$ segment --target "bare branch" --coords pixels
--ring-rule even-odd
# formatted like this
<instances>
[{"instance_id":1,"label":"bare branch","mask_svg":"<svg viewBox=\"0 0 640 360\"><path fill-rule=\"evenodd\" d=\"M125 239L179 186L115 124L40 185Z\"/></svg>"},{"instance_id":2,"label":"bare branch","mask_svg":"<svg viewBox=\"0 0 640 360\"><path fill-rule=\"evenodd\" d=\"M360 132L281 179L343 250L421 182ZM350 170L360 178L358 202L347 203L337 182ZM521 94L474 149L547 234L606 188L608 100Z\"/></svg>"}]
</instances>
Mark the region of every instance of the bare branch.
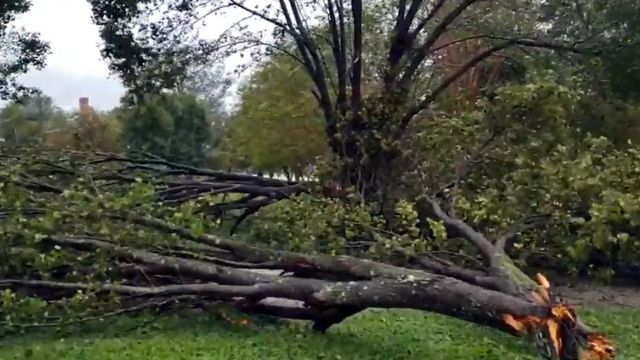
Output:
<instances>
[{"instance_id":1,"label":"bare branch","mask_svg":"<svg viewBox=\"0 0 640 360\"><path fill-rule=\"evenodd\" d=\"M213 283L169 285L154 287L131 286L118 284L90 284L29 280L0 280L0 288L9 288L13 286L20 286L46 288L62 289L75 291L79 290L88 291L100 291L113 292L124 295L131 295L145 297L164 297L169 296L192 295L206 296L218 300L230 300L237 297L242 297L254 299L258 301L268 297L280 297L304 301L309 299L313 293L322 290L324 282L307 279L298 279L288 278L276 283L270 283L250 285L221 285Z\"/></svg>"},{"instance_id":2,"label":"bare branch","mask_svg":"<svg viewBox=\"0 0 640 360\"><path fill-rule=\"evenodd\" d=\"M229 251L243 261L254 263L265 263L269 264L278 263L278 268L288 272L299 273L307 273L330 274L347 279L371 279L379 277L392 278L405 278L409 276L416 278L423 278L430 275L423 271L409 269L378 262L346 256L310 255L292 252L266 249L254 247L243 243L210 235L195 235L190 230L178 227L161 220L147 217L118 217L122 220L149 227L158 230L176 234L181 237L217 248Z\"/></svg>"},{"instance_id":3,"label":"bare branch","mask_svg":"<svg viewBox=\"0 0 640 360\"><path fill-rule=\"evenodd\" d=\"M451 24L468 8L480 0L464 0L448 13L443 18L429 34L426 40L420 46L405 72L400 82L401 88L411 80L420 66L431 51L432 46L435 44L446 31Z\"/></svg>"},{"instance_id":4,"label":"bare branch","mask_svg":"<svg viewBox=\"0 0 640 360\"><path fill-rule=\"evenodd\" d=\"M253 272L229 268L191 259L185 259L176 257L164 256L142 250L132 249L90 238L78 238L55 236L46 237L46 241L61 246L70 247L84 251L98 249L104 249L119 257L125 258L129 261L141 264L153 266L164 271L181 274L187 276L191 276L205 280L219 282L225 284L248 285L273 280L275 277L260 274Z\"/></svg>"},{"instance_id":5,"label":"bare branch","mask_svg":"<svg viewBox=\"0 0 640 360\"><path fill-rule=\"evenodd\" d=\"M357 124L361 121L362 115L362 95L361 91L362 81L362 64L363 48L362 17L363 15L362 0L352 0L353 30L353 45L351 85L352 99L352 110L354 114L354 120Z\"/></svg>"},{"instance_id":6,"label":"bare branch","mask_svg":"<svg viewBox=\"0 0 640 360\"><path fill-rule=\"evenodd\" d=\"M414 38L410 35L410 28L421 5L424 0L412 0L410 8L406 12L406 0L400 3L397 14L388 54L388 68L385 75L385 83L387 90L392 91L400 70L399 65L401 60L410 50L413 45Z\"/></svg>"},{"instance_id":7,"label":"bare branch","mask_svg":"<svg viewBox=\"0 0 640 360\"><path fill-rule=\"evenodd\" d=\"M436 200L427 195L423 195L419 200L419 202L429 206L431 211L430 212L434 214L436 218L442 221L446 227L475 245L485 259L488 260L492 259L496 254L496 250L492 243L483 235L461 220L450 216L444 212Z\"/></svg>"},{"instance_id":8,"label":"bare branch","mask_svg":"<svg viewBox=\"0 0 640 360\"><path fill-rule=\"evenodd\" d=\"M331 32L332 40L331 46L333 53L334 61L336 66L338 82L336 106L342 118L346 117L347 111L347 62L345 25L344 20L344 10L338 3L337 8L338 15L336 18L336 9L332 0L328 0L327 5L327 10L329 17L329 27ZM341 0L336 0L340 2Z\"/></svg>"},{"instance_id":9,"label":"bare branch","mask_svg":"<svg viewBox=\"0 0 640 360\"><path fill-rule=\"evenodd\" d=\"M437 15L439 11L447 0L438 0L425 18L419 22L415 29L412 32L410 36L414 39L422 32L432 19Z\"/></svg>"},{"instance_id":10,"label":"bare branch","mask_svg":"<svg viewBox=\"0 0 640 360\"><path fill-rule=\"evenodd\" d=\"M168 285L156 287L146 287L115 284L89 284L16 279L0 280L0 288L46 288L55 289L112 292L123 295L131 295L141 297L177 296L188 295L203 296L217 300L231 300L237 298L245 298L256 303L266 298L275 297L303 301L312 307L320 309L328 309L332 307L358 309L370 307L391 308L409 308L432 311L498 327L504 330L508 327L501 320L500 314L514 314L514 316L525 316L530 315L542 318L549 316L551 309L499 292L485 289L443 276L435 275L429 279L396 281L386 280L329 283L321 281L307 279L287 278L276 282L244 286L240 285L220 285L212 283L175 285Z\"/></svg>"},{"instance_id":11,"label":"bare branch","mask_svg":"<svg viewBox=\"0 0 640 360\"><path fill-rule=\"evenodd\" d=\"M259 11L250 8L242 3L243 2L233 0L229 0L229 5L237 7L251 14L276 26L295 38L299 36L298 34L285 24L279 21L278 19L269 17L263 13Z\"/></svg>"},{"instance_id":12,"label":"bare branch","mask_svg":"<svg viewBox=\"0 0 640 360\"><path fill-rule=\"evenodd\" d=\"M497 52L514 45L514 42L505 42L501 44L496 45L477 54L460 67L457 71L447 77L415 106L410 109L404 116L401 121L401 130L404 131L412 119L436 100L438 96L442 94L448 87L472 68L476 66L476 65Z\"/></svg>"},{"instance_id":13,"label":"bare branch","mask_svg":"<svg viewBox=\"0 0 640 360\"><path fill-rule=\"evenodd\" d=\"M112 162L120 162L136 164L155 165L168 168L177 171L182 171L179 173L172 173L175 175L185 174L183 175L206 176L220 180L239 181L244 181L252 183L264 185L281 186L291 185L295 183L274 179L269 179L262 177L252 175L232 173L202 168L198 168L161 159L152 158L148 159L135 159L112 153L97 152L96 154L103 157L100 159L91 161L90 164L98 164Z\"/></svg>"},{"instance_id":14,"label":"bare branch","mask_svg":"<svg viewBox=\"0 0 640 360\"><path fill-rule=\"evenodd\" d=\"M504 251L506 246L512 241L516 239L521 233L534 229L545 224L552 218L548 215L538 215L536 216L530 216L526 217L520 221L515 223L503 234L498 237L495 243L496 248L501 249L499 250Z\"/></svg>"},{"instance_id":15,"label":"bare branch","mask_svg":"<svg viewBox=\"0 0 640 360\"><path fill-rule=\"evenodd\" d=\"M418 256L412 260L421 267L433 273L447 276L462 280L471 284L474 284L488 289L499 290L500 287L496 280L485 273L484 272L471 270L460 267L453 264L437 260L431 259L425 256Z\"/></svg>"}]
</instances>

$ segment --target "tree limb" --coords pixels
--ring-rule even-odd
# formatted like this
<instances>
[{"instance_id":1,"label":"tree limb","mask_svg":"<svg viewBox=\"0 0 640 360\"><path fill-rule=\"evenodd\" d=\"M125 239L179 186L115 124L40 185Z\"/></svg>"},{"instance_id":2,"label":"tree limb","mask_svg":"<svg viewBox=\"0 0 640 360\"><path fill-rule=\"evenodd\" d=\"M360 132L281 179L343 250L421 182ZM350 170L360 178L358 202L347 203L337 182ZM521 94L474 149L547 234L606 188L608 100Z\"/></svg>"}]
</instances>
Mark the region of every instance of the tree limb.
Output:
<instances>
[{"instance_id":1,"label":"tree limb","mask_svg":"<svg viewBox=\"0 0 640 360\"><path fill-rule=\"evenodd\" d=\"M485 259L489 261L496 255L496 250L493 244L483 235L461 220L450 216L444 212L436 200L427 195L423 195L418 201L418 202L428 206L437 219L442 221L447 228L472 243L480 252Z\"/></svg>"},{"instance_id":2,"label":"tree limb","mask_svg":"<svg viewBox=\"0 0 640 360\"><path fill-rule=\"evenodd\" d=\"M517 237L521 233L535 228L547 223L550 219L550 215L538 215L534 216L526 217L520 221L515 223L504 233L499 236L498 237L495 243L496 248L504 252L506 246Z\"/></svg>"}]
</instances>

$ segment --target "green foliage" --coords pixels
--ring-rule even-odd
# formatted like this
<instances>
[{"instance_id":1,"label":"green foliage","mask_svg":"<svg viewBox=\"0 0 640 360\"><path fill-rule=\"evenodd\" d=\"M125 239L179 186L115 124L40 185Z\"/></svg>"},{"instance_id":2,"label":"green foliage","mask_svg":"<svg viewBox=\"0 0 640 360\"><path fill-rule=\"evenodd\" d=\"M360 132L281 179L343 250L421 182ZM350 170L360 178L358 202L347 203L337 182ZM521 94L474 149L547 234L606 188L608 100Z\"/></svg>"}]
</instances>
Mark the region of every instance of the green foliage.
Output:
<instances>
[{"instance_id":1,"label":"green foliage","mask_svg":"<svg viewBox=\"0 0 640 360\"><path fill-rule=\"evenodd\" d=\"M54 105L52 99L45 95L34 95L36 96L25 97L18 101L11 102L0 110L0 138L4 139L5 145L14 146L21 146L43 142L46 132L52 128L52 125L65 121L68 116L59 108Z\"/></svg>"},{"instance_id":2,"label":"green foliage","mask_svg":"<svg viewBox=\"0 0 640 360\"><path fill-rule=\"evenodd\" d=\"M281 201L269 207L262 209L252 223L250 229L251 240L269 246L291 250L310 252L323 252L337 254L346 254L353 243L366 243L372 241L367 235L372 227L375 228L380 220L372 216L370 210L365 206L345 204L339 200L334 199L320 198L310 195L301 195L294 198Z\"/></svg>"},{"instance_id":3,"label":"green foliage","mask_svg":"<svg viewBox=\"0 0 640 360\"><path fill-rule=\"evenodd\" d=\"M625 151L616 150L605 138L586 138L584 142L587 148L583 153L575 154L563 146L559 146L550 153L550 159L541 161L538 169L519 172L514 180L521 183L528 179L537 177L547 185L541 206L545 206L550 211L554 212L564 226L557 225L552 232L547 234L556 237L550 245L561 247L549 254L561 257L568 257L570 264L579 269L588 266L597 266L593 270L600 273L610 273L612 267L622 263L635 263L639 260L640 242L638 235L640 220L640 204L636 200L640 185L637 179L640 174L640 151L633 149ZM532 245L544 249L544 242ZM593 258L600 253L601 259Z\"/></svg>"},{"instance_id":4,"label":"green foliage","mask_svg":"<svg viewBox=\"0 0 640 360\"><path fill-rule=\"evenodd\" d=\"M180 87L183 81L190 76L190 72L197 67L211 65L211 59L218 49L212 42L202 41L182 29L189 24L199 23L188 16L199 16L200 6L196 6L191 1L137 0L116 1L110 0L90 0L93 22L98 26L103 43L101 54L109 63L110 69L119 76L128 91L128 97L138 100L150 94L158 94L165 90L175 90Z\"/></svg>"},{"instance_id":5,"label":"green foliage","mask_svg":"<svg viewBox=\"0 0 640 360\"><path fill-rule=\"evenodd\" d=\"M135 182L126 185L110 184L104 179L95 179L88 170L91 166L83 156L52 151L41 153L22 148L14 153L7 151L3 153L0 177L0 278L7 279L27 274L34 279L84 282L90 284L103 281L117 282L122 279L119 261L114 261L110 253L105 251L85 252L53 246L42 240L48 236L66 234L90 234L114 243L134 247L155 247L160 251L178 243L175 236L142 226L126 226L112 216L153 216L199 233L212 233L219 224L205 218L201 210L202 203L188 203L171 209L158 204L152 180L134 175ZM5 292L0 298L2 303L0 331L20 329L25 324L66 321L102 314L121 307L115 298L96 297L94 291L83 291L66 300L50 301L46 305L23 294ZM65 188L63 194L47 193L33 193L15 184L26 182L25 171L34 172L52 170L46 163L57 164L56 171L45 179L48 183ZM30 216L29 209L40 209L45 213L40 216ZM215 199L204 198L205 204Z\"/></svg>"},{"instance_id":6,"label":"green foliage","mask_svg":"<svg viewBox=\"0 0 640 360\"><path fill-rule=\"evenodd\" d=\"M43 123L38 121L27 119L24 109L21 105L13 103L3 108L0 114L0 138L4 139L5 145L10 145L19 146L33 144L41 141L43 129Z\"/></svg>"},{"instance_id":7,"label":"green foliage","mask_svg":"<svg viewBox=\"0 0 640 360\"><path fill-rule=\"evenodd\" d=\"M307 76L294 61L287 57L280 56L273 58L257 71L242 90L240 107L228 124L224 148L232 165L248 166L253 169L268 172L278 172L285 168L296 175L304 175L307 166L315 163L319 157L327 155L327 148L322 115L310 91L311 83Z\"/></svg>"},{"instance_id":8,"label":"green foliage","mask_svg":"<svg viewBox=\"0 0 640 360\"><path fill-rule=\"evenodd\" d=\"M637 146L640 142L640 106L637 102L618 100L620 99L608 99L596 96L583 96L576 106L576 113L575 115L576 125L583 130L596 136L604 136L618 148L625 148L630 145Z\"/></svg>"},{"instance_id":9,"label":"green foliage","mask_svg":"<svg viewBox=\"0 0 640 360\"><path fill-rule=\"evenodd\" d=\"M409 201L401 201L397 203L392 221L394 225L387 225L385 219L366 205L304 194L290 199L284 200L261 210L251 224L248 235L250 240L271 247L310 253L345 254L362 256L380 260L398 258L419 254L436 249L439 243L445 241L442 225L437 223L433 226L435 230L432 235L423 238L419 227L418 213Z\"/></svg>"},{"instance_id":10,"label":"green foliage","mask_svg":"<svg viewBox=\"0 0 640 360\"><path fill-rule=\"evenodd\" d=\"M638 70L640 66L640 6L637 1L621 0L581 0L575 1L573 6L567 7L565 2L556 0L546 2L545 6L546 18L552 24L548 35L558 38L570 38L587 40L591 50L600 56L596 59L583 59L581 69L592 77L595 91L609 93L621 98L638 100L640 95Z\"/></svg>"},{"instance_id":11,"label":"green foliage","mask_svg":"<svg viewBox=\"0 0 640 360\"><path fill-rule=\"evenodd\" d=\"M11 102L0 111L0 138L4 139L4 147L18 147L39 144L55 149L96 150L114 152L121 151L123 147L122 140L122 127L120 115L114 112L107 114L102 114L90 109L87 113L68 113L55 106L51 98L43 95L38 95L25 98L18 102Z\"/></svg>"},{"instance_id":12,"label":"green foliage","mask_svg":"<svg viewBox=\"0 0 640 360\"><path fill-rule=\"evenodd\" d=\"M207 120L211 127L210 131L211 135L210 142L211 151L208 151L206 165L212 168L219 168L223 166L224 158L221 154L221 145L229 118L229 114L225 108L225 98L231 85L231 81L225 74L225 69L222 64L216 65L207 64L201 67L196 67L188 70L185 78L181 80L177 87L177 93L187 95L193 95L206 107L207 113Z\"/></svg>"},{"instance_id":13,"label":"green foliage","mask_svg":"<svg viewBox=\"0 0 640 360\"><path fill-rule=\"evenodd\" d=\"M426 160L415 171L415 176L430 174L420 183L435 189L441 176L453 171L440 161L446 159L455 164L461 151L444 145L462 138L461 149L477 149L483 138L473 134L482 133L481 129L501 130L501 134L475 165L473 172L453 195L453 212L473 224L481 231L498 236L526 216L543 215L550 218L549 224L518 238L509 251L522 263L550 265L577 272L609 277L619 265L638 262L639 241L636 194L640 191L638 179L640 160L638 148L629 144L631 134L627 134L625 146L621 146L621 128L611 125L614 131L600 130L600 134L612 134L612 140L589 132L587 116L601 116L586 113L584 106L593 98L575 85L562 85L550 77L542 77L521 85L506 86L498 90L493 101L479 104L481 111L457 115L434 123L432 128L427 127L421 148L437 156L438 161ZM612 105L613 113L628 116Z\"/></svg>"},{"instance_id":14,"label":"green foliage","mask_svg":"<svg viewBox=\"0 0 640 360\"><path fill-rule=\"evenodd\" d=\"M180 314L173 318L157 319L145 318L129 319L107 319L96 324L84 324L72 333L48 331L29 332L29 336L7 339L1 343L0 358L9 360L18 359L47 360L52 358L69 359L115 360L125 358L133 360L159 359L166 360L193 360L206 358L211 360L254 359L276 360L293 358L308 359L391 359L414 360L427 358L437 360L490 360L507 359L536 360L527 344L515 338L465 322L434 314L426 314L413 311L370 311L351 318L326 334L317 334L294 327L237 326L225 325L211 316ZM613 335L616 346L621 349L618 360L636 360L640 342L635 326L640 319L640 313L636 310L594 309L581 312L591 321L599 322L606 333ZM429 341L425 341L424 333L430 334Z\"/></svg>"},{"instance_id":15,"label":"green foliage","mask_svg":"<svg viewBox=\"0 0 640 360\"><path fill-rule=\"evenodd\" d=\"M138 105L130 109L124 119L124 131L128 150L134 153L141 151L147 152L167 159L193 165L203 165L210 145L211 131L206 109L194 96L188 95L162 94L148 97Z\"/></svg>"},{"instance_id":16,"label":"green foliage","mask_svg":"<svg viewBox=\"0 0 640 360\"><path fill-rule=\"evenodd\" d=\"M49 121L53 119L63 111L54 105L52 98L48 96L39 94L41 95L32 96L27 98L21 99L19 103L13 103L19 106L22 113L26 121L27 120L45 122Z\"/></svg>"},{"instance_id":17,"label":"green foliage","mask_svg":"<svg viewBox=\"0 0 640 360\"><path fill-rule=\"evenodd\" d=\"M200 100L207 105L210 117L220 120L225 117L224 108L224 98L231 84L230 78L225 77L225 67L220 63L219 65L206 65L201 67L190 69L184 79L179 82L177 91L181 94L196 96Z\"/></svg>"},{"instance_id":18,"label":"green foliage","mask_svg":"<svg viewBox=\"0 0 640 360\"><path fill-rule=\"evenodd\" d=\"M453 174L452 164L461 162L460 155L468 151L470 156L494 133L497 137L474 164L472 173L453 194L452 214L464 219L486 234L497 237L527 216L542 215L551 219L548 224L519 236L509 251L521 265L553 267L609 280L617 269L637 262L640 248L636 195L640 190L637 173L640 168L640 151L629 143L633 133L623 131L634 118L634 107L606 103L593 114L584 109L593 99L591 94L581 91L579 84L562 85L551 73L520 85L516 84L498 89L493 98L480 101L474 110L430 119L420 126L405 154L415 157L417 165L400 179L408 199L427 189L436 190ZM263 241L280 240L279 245L290 244L297 250L318 250L339 248L354 244L368 256L387 257L392 254L413 254L436 250L472 256L476 252L464 242L446 238L442 225L430 220L419 226L412 205L404 201L397 202L393 221L386 223L373 215L359 216L373 211L362 207L357 211L349 205L321 201L307 197L293 201L285 201L261 212L252 234ZM588 132L600 117L629 120L613 123L593 135Z\"/></svg>"},{"instance_id":19,"label":"green foliage","mask_svg":"<svg viewBox=\"0 0 640 360\"><path fill-rule=\"evenodd\" d=\"M73 122L62 124L53 131L48 131L47 141L47 145L59 149L66 147L82 150L96 150L108 152L123 152L124 146L122 116L116 112L104 114L98 113L93 110L86 114L80 114L75 118ZM62 143L55 143L56 135L62 136Z\"/></svg>"}]
</instances>

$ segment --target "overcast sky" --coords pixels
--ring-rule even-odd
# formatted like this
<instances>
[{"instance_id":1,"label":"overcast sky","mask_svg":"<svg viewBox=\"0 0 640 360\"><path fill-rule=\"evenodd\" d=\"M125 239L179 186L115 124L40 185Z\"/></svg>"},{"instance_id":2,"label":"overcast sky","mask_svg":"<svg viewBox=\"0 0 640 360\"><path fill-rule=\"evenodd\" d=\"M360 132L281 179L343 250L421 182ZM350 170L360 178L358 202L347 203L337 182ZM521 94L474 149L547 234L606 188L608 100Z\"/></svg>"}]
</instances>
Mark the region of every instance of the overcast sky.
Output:
<instances>
[{"instance_id":1,"label":"overcast sky","mask_svg":"<svg viewBox=\"0 0 640 360\"><path fill-rule=\"evenodd\" d=\"M50 43L51 53L47 59L47 67L40 71L32 71L20 77L24 84L39 88L46 94L52 97L57 105L65 109L72 109L77 107L79 97L89 97L91 105L100 110L108 110L118 105L120 96L125 92L119 80L109 72L108 65L100 56L101 41L97 26L92 23L90 6L87 0L32 0L33 5L30 11L19 18L15 24L31 31L40 32L42 39ZM241 14L230 14L224 18L208 22L207 35L216 34L228 27ZM234 65L235 60L226 61L228 69Z\"/></svg>"},{"instance_id":2,"label":"overcast sky","mask_svg":"<svg viewBox=\"0 0 640 360\"><path fill-rule=\"evenodd\" d=\"M16 24L32 31L40 32L42 39L50 43L51 53L47 58L47 67L40 71L32 71L20 78L24 84L39 88L46 94L52 97L57 105L66 109L77 107L79 97L89 97L91 103L96 109L107 110L117 105L124 89L119 80L113 76L110 76L107 63L102 60L100 54L100 39L97 27L91 22L91 10L87 0L32 0L33 5L30 11L19 18Z\"/></svg>"}]
</instances>

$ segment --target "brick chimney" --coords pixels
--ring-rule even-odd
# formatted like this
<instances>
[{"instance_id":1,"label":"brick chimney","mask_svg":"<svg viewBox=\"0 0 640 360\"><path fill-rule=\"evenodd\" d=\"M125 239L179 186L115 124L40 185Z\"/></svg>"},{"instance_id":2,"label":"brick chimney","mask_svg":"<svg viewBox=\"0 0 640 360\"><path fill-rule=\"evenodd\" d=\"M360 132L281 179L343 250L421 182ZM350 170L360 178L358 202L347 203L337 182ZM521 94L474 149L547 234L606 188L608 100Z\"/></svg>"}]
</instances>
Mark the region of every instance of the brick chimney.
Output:
<instances>
[{"instance_id":1,"label":"brick chimney","mask_svg":"<svg viewBox=\"0 0 640 360\"><path fill-rule=\"evenodd\" d=\"M89 98L87 97L82 97L80 98L79 99L79 111L82 116L87 117L89 116L91 112L91 108L89 104Z\"/></svg>"}]
</instances>

